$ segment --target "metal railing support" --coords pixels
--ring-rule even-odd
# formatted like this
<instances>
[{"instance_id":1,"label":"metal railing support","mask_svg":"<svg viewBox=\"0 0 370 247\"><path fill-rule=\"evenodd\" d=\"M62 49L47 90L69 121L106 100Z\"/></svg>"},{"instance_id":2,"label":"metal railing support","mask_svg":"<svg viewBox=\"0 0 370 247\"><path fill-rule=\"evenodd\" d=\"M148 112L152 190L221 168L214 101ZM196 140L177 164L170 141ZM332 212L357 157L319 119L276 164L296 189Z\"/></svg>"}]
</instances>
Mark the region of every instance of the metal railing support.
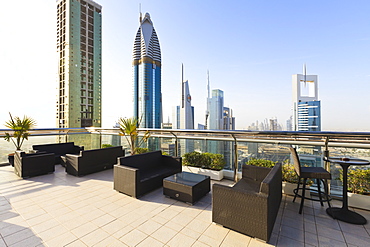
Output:
<instances>
[{"instance_id":1,"label":"metal railing support","mask_svg":"<svg viewBox=\"0 0 370 247\"><path fill-rule=\"evenodd\" d=\"M234 141L234 182L237 182L238 180L238 156L237 141L236 137L234 135L230 135L233 137Z\"/></svg>"},{"instance_id":2,"label":"metal railing support","mask_svg":"<svg viewBox=\"0 0 370 247\"><path fill-rule=\"evenodd\" d=\"M178 138L173 132L169 132L174 136L175 136L175 157L179 156L178 155Z\"/></svg>"}]
</instances>

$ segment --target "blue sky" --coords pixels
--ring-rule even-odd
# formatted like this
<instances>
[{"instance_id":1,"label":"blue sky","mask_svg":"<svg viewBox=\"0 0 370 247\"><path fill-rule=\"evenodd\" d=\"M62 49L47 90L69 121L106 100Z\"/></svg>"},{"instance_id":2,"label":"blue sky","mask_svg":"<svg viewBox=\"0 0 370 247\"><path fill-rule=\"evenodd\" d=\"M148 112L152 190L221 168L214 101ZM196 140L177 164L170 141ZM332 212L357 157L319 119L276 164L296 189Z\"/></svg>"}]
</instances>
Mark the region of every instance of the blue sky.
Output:
<instances>
[{"instance_id":1,"label":"blue sky","mask_svg":"<svg viewBox=\"0 0 370 247\"><path fill-rule=\"evenodd\" d=\"M307 73L319 75L319 98L322 102L322 130L357 131L370 131L370 105L369 101L370 83L370 1L342 1L338 0L318 1L269 0L261 1L185 1L163 0L154 1L114 0L98 0L103 7L103 79L102 86L103 108L103 127L111 127L119 117L130 117L132 113L132 82L131 65L133 41L139 25L139 2L143 13L149 12L160 41L162 56L162 75L163 117L165 122L172 117L172 107L180 103L181 63L185 65L185 79L189 80L192 103L195 108L195 123L203 123L206 106L206 90L207 70L210 71L211 88L224 90L225 105L233 109L237 129L244 129L253 122L275 117L284 125L291 114L292 98L292 74L302 73L303 64L307 64ZM39 127L55 127L57 85L56 80L57 65L56 54L56 3L52 0L20 0L2 2L4 12L0 16L0 71L1 75L0 126L7 120L9 111L16 115L29 115L36 119Z\"/></svg>"}]
</instances>

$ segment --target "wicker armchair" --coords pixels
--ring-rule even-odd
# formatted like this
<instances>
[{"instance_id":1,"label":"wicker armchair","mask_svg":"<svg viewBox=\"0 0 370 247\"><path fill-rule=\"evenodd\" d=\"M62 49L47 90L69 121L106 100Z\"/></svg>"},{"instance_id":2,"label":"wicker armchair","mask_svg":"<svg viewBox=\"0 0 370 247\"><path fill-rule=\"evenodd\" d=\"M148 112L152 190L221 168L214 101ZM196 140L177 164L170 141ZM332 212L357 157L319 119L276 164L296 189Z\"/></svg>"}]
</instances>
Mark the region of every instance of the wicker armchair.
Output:
<instances>
[{"instance_id":1,"label":"wicker armchair","mask_svg":"<svg viewBox=\"0 0 370 247\"><path fill-rule=\"evenodd\" d=\"M54 164L54 153L37 153L27 154L22 151L16 151L14 161L14 170L16 174L20 177L24 178L41 175L51 173L55 171Z\"/></svg>"},{"instance_id":2,"label":"wicker armchair","mask_svg":"<svg viewBox=\"0 0 370 247\"><path fill-rule=\"evenodd\" d=\"M282 178L281 165L277 164L273 168L269 168L246 165L243 164L242 179L236 183L233 187L230 187L218 184L213 184L212 201L212 221L223 226L237 231L242 233L268 242L271 235L279 208L282 196Z\"/></svg>"}]
</instances>

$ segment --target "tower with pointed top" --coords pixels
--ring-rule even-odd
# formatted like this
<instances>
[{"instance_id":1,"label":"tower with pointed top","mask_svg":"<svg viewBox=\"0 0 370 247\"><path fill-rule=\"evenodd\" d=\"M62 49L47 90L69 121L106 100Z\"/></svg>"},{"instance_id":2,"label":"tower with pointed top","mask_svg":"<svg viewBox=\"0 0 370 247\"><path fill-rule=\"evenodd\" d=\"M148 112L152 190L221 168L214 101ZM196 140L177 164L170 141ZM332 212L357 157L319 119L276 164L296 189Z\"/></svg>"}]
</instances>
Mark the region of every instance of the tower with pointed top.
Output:
<instances>
[{"instance_id":1,"label":"tower with pointed top","mask_svg":"<svg viewBox=\"0 0 370 247\"><path fill-rule=\"evenodd\" d=\"M321 103L318 97L318 75L306 75L306 67L304 65L303 74L296 74L292 76L293 100L293 131L321 131Z\"/></svg>"},{"instance_id":2,"label":"tower with pointed top","mask_svg":"<svg viewBox=\"0 0 370 247\"><path fill-rule=\"evenodd\" d=\"M149 13L146 13L144 17L140 16L140 25L135 38L133 52L133 93L134 117L141 119L141 123L139 127L144 128L161 128L162 118L162 106L161 83L161 52L158 38L151 19Z\"/></svg>"}]
</instances>

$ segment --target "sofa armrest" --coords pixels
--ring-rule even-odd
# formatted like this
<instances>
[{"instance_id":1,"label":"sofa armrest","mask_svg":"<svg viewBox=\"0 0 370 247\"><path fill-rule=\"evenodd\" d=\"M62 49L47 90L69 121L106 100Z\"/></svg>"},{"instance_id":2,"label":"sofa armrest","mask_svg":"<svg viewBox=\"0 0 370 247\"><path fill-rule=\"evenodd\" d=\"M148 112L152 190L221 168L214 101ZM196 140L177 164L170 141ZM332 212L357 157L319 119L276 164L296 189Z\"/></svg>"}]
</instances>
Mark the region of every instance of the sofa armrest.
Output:
<instances>
[{"instance_id":1,"label":"sofa armrest","mask_svg":"<svg viewBox=\"0 0 370 247\"><path fill-rule=\"evenodd\" d=\"M270 172L261 183L260 192L268 194L281 192L282 188L282 171L281 164L276 164L272 169Z\"/></svg>"},{"instance_id":2,"label":"sofa armrest","mask_svg":"<svg viewBox=\"0 0 370 247\"><path fill-rule=\"evenodd\" d=\"M118 165L114 165L114 189L125 194L132 196L136 198L139 196L139 189L138 185L140 182L140 173L139 169L122 165L116 164Z\"/></svg>"},{"instance_id":3,"label":"sofa armrest","mask_svg":"<svg viewBox=\"0 0 370 247\"><path fill-rule=\"evenodd\" d=\"M171 166L178 169L182 170L182 157L178 157L162 155L162 159L163 159L165 165L167 166Z\"/></svg>"},{"instance_id":4,"label":"sofa armrest","mask_svg":"<svg viewBox=\"0 0 370 247\"><path fill-rule=\"evenodd\" d=\"M76 144L73 148L73 153L77 154L81 152L79 151L83 151L84 150L84 146L76 146Z\"/></svg>"},{"instance_id":5,"label":"sofa armrest","mask_svg":"<svg viewBox=\"0 0 370 247\"><path fill-rule=\"evenodd\" d=\"M248 179L250 179L256 181L262 182L269 173L271 170L271 168L255 166L251 165L243 165L242 170L242 177Z\"/></svg>"}]
</instances>

